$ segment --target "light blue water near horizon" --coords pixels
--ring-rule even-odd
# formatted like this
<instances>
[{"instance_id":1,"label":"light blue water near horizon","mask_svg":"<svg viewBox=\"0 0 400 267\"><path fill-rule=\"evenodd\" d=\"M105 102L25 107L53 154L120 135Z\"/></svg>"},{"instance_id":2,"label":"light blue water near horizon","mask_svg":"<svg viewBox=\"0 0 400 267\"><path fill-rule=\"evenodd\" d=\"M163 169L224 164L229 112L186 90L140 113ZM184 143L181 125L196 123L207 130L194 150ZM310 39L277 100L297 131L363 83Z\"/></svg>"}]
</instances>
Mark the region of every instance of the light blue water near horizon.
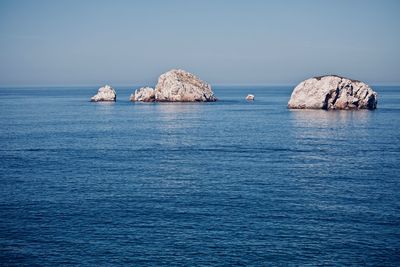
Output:
<instances>
[{"instance_id":1,"label":"light blue water near horizon","mask_svg":"<svg viewBox=\"0 0 400 267\"><path fill-rule=\"evenodd\" d=\"M400 87L374 86L379 95L378 109L374 111L357 111L287 110L286 105L293 87L220 87L213 88L220 101L213 103L132 103L128 101L131 88L117 88L118 99L117 103L89 103L89 98L98 91L96 87L20 88L0 88L0 266L36 266L78 265L82 266L145 265L358 265L398 266L400 261ZM243 98L249 93L256 94L256 101L248 103Z\"/></svg>"}]
</instances>

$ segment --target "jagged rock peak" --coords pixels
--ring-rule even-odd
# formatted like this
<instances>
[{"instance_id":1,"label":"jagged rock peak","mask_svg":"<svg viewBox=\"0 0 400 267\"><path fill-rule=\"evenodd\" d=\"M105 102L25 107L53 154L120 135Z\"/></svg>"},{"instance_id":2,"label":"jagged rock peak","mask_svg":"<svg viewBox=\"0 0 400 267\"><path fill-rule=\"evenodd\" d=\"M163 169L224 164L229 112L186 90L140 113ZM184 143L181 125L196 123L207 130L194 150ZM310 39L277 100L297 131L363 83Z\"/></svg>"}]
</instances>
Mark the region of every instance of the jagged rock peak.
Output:
<instances>
[{"instance_id":1,"label":"jagged rock peak","mask_svg":"<svg viewBox=\"0 0 400 267\"><path fill-rule=\"evenodd\" d=\"M103 86L98 89L98 93L91 98L92 103L93 102L110 101L116 101L116 92L111 86L107 85Z\"/></svg>"}]
</instances>

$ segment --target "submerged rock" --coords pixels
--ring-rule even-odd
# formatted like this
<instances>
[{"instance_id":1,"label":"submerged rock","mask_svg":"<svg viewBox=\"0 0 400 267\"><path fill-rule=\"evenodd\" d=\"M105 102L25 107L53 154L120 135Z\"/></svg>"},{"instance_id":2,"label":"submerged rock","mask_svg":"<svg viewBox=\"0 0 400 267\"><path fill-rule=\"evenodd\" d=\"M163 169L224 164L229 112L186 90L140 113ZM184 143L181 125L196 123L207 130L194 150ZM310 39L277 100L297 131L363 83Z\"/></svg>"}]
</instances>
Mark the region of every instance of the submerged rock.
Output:
<instances>
[{"instance_id":1,"label":"submerged rock","mask_svg":"<svg viewBox=\"0 0 400 267\"><path fill-rule=\"evenodd\" d=\"M147 87L143 87L134 91L136 92L130 96L130 101L137 102L135 101L146 102L151 102L155 101L155 91L153 88Z\"/></svg>"},{"instance_id":2,"label":"submerged rock","mask_svg":"<svg viewBox=\"0 0 400 267\"><path fill-rule=\"evenodd\" d=\"M297 85L294 90L288 103L288 107L292 109L376 109L377 105L377 93L372 90L368 85L360 81L350 79L334 75L327 75L329 76L314 77L306 80Z\"/></svg>"},{"instance_id":3,"label":"submerged rock","mask_svg":"<svg viewBox=\"0 0 400 267\"><path fill-rule=\"evenodd\" d=\"M98 93L91 98L91 102L110 101L116 101L116 93L114 89L110 86L109 85L105 85L105 86L98 89Z\"/></svg>"},{"instance_id":4,"label":"submerged rock","mask_svg":"<svg viewBox=\"0 0 400 267\"><path fill-rule=\"evenodd\" d=\"M194 75L183 70L177 70L173 69L163 74L159 77L158 82L155 88L155 101L166 102L212 102L217 100L212 91L211 86L198 78Z\"/></svg>"},{"instance_id":5,"label":"submerged rock","mask_svg":"<svg viewBox=\"0 0 400 267\"><path fill-rule=\"evenodd\" d=\"M251 94L249 94L246 96L246 100L251 101L253 101L255 98L255 96Z\"/></svg>"}]
</instances>

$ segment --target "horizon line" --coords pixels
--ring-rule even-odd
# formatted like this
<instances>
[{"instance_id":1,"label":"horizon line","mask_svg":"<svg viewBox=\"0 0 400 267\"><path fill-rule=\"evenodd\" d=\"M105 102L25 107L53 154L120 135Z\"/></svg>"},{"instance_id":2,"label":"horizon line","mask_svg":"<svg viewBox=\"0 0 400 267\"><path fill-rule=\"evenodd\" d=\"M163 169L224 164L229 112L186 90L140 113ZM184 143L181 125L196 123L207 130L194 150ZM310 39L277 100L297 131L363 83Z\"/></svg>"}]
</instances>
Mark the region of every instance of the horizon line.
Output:
<instances>
[{"instance_id":1,"label":"horizon line","mask_svg":"<svg viewBox=\"0 0 400 267\"><path fill-rule=\"evenodd\" d=\"M141 84L116 84L112 85L111 83L102 83L104 84L98 83L100 84L72 84L68 85L62 84L31 84L11 85L13 84L7 85L8 84L1 85L0 83L0 88L7 88L5 87L14 88L18 88L29 87L33 88L40 87L55 87L53 88L60 87L100 87L108 84L113 87L138 87L149 86L145 83ZM268 86L266 87L275 86L295 86L300 83L291 83L293 84L285 83L257 83L253 84L249 83L208 83L212 86L231 86L235 87L244 86ZM368 85L373 86L400 86L400 82L376 82L372 83L367 83Z\"/></svg>"}]
</instances>

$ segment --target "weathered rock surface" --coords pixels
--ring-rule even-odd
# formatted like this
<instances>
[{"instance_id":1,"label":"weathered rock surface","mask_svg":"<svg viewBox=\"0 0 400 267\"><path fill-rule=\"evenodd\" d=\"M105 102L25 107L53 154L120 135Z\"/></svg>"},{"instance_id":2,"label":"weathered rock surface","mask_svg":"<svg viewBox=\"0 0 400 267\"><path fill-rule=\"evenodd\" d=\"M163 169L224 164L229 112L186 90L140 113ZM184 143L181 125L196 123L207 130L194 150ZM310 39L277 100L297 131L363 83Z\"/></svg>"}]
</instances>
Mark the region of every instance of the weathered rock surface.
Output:
<instances>
[{"instance_id":1,"label":"weathered rock surface","mask_svg":"<svg viewBox=\"0 0 400 267\"><path fill-rule=\"evenodd\" d=\"M110 101L116 101L116 93L114 89L110 86L109 85L105 85L105 86L98 89L98 93L91 98L91 102Z\"/></svg>"},{"instance_id":2,"label":"weathered rock surface","mask_svg":"<svg viewBox=\"0 0 400 267\"><path fill-rule=\"evenodd\" d=\"M255 98L255 96L251 94L249 94L246 96L246 100L251 101L253 101Z\"/></svg>"},{"instance_id":3,"label":"weathered rock surface","mask_svg":"<svg viewBox=\"0 0 400 267\"><path fill-rule=\"evenodd\" d=\"M146 102L154 102L155 100L155 91L153 88L147 87L143 87L134 91L136 92L130 96L130 101L137 102L135 101Z\"/></svg>"},{"instance_id":4,"label":"weathered rock surface","mask_svg":"<svg viewBox=\"0 0 400 267\"><path fill-rule=\"evenodd\" d=\"M183 70L177 70L173 69L163 74L159 77L158 82L155 88L155 101L164 102L211 102L217 100L212 91L211 86L198 78L194 75Z\"/></svg>"},{"instance_id":5,"label":"weathered rock surface","mask_svg":"<svg viewBox=\"0 0 400 267\"><path fill-rule=\"evenodd\" d=\"M294 90L288 103L288 107L292 109L376 109L377 105L377 93L372 90L368 85L362 82L334 75L329 75L327 76L315 77L306 80L297 85Z\"/></svg>"}]
</instances>

